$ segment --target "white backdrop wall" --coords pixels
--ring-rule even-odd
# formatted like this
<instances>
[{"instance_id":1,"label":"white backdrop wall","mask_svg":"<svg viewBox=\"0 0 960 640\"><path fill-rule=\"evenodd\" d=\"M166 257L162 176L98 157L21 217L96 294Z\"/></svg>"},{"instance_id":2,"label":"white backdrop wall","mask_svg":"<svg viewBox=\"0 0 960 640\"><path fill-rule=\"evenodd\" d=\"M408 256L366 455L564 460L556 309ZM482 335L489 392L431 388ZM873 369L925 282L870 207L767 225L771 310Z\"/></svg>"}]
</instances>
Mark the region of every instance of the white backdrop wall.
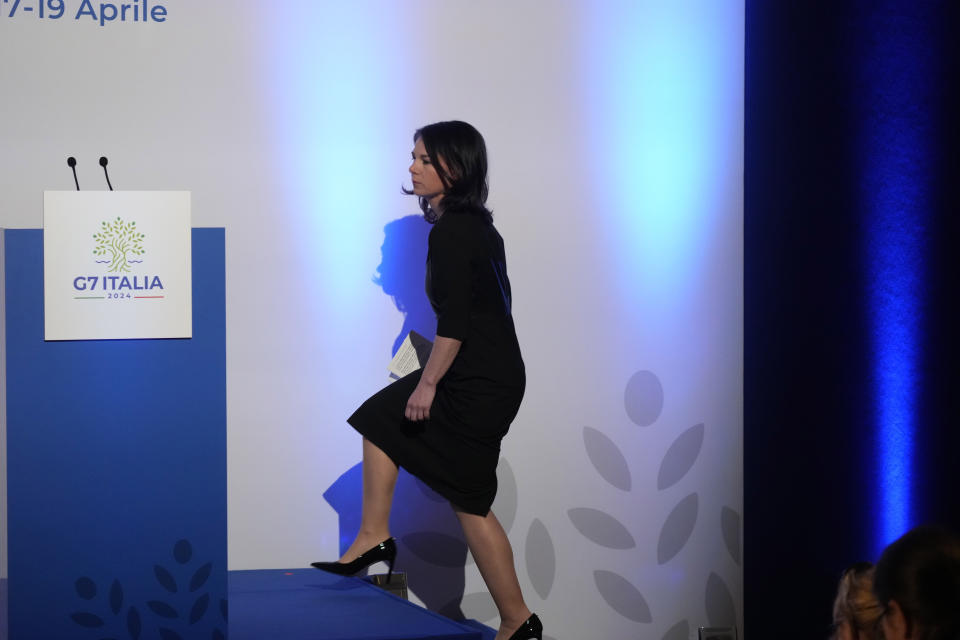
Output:
<instances>
[{"instance_id":1,"label":"white backdrop wall","mask_svg":"<svg viewBox=\"0 0 960 640\"><path fill-rule=\"evenodd\" d=\"M59 20L1 7L0 227L40 227L42 190L73 188L65 157L76 155L81 189L106 188L96 159L107 154L115 188L192 190L194 226L225 226L227 233L229 569L305 566L311 560L335 557L356 518L360 440L344 420L361 401L385 382L385 366L397 337L409 327L433 334L427 305L419 292L426 224L413 218L417 204L401 194L415 127L441 119L465 119L485 133L491 158L491 206L507 245L516 323L529 374L526 400L504 445L496 510L508 529L529 605L543 615L551 638L694 638L697 626L741 621L743 1L470 2L435 0L278 3L166 0L166 22L98 22L76 14L81 2L68 0ZM415 597L435 609L496 623L495 610L444 506L403 476L393 523Z\"/></svg>"}]
</instances>

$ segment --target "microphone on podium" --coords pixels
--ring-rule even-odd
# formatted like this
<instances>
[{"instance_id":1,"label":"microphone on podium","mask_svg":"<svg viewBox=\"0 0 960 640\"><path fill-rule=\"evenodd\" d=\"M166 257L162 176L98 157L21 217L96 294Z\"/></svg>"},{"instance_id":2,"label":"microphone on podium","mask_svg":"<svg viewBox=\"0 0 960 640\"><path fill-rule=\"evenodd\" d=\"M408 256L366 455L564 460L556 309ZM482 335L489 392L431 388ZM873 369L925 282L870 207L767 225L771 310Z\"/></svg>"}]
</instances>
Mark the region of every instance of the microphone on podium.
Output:
<instances>
[{"instance_id":1,"label":"microphone on podium","mask_svg":"<svg viewBox=\"0 0 960 640\"><path fill-rule=\"evenodd\" d=\"M67 157L67 164L72 170L73 175L77 191L79 191L79 186L75 166L76 168L76 160L73 156Z\"/></svg>"},{"instance_id":2,"label":"microphone on podium","mask_svg":"<svg viewBox=\"0 0 960 640\"><path fill-rule=\"evenodd\" d=\"M107 169L108 159L104 156L100 156L99 163L103 168L108 186L111 191L114 191L108 175Z\"/></svg>"}]
</instances>

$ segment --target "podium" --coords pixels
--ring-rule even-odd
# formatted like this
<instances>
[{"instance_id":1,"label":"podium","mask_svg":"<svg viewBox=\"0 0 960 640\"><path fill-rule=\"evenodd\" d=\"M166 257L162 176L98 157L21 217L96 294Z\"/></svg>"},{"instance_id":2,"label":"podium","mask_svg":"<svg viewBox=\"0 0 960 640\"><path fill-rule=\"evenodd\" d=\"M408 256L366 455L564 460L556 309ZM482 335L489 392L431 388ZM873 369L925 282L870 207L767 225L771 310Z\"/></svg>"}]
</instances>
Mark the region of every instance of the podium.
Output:
<instances>
[{"instance_id":1,"label":"podium","mask_svg":"<svg viewBox=\"0 0 960 640\"><path fill-rule=\"evenodd\" d=\"M7 599L5 619L0 617L0 638L48 640L52 638L203 640L227 638L227 520L225 290L224 229L192 229L192 339L44 341L43 231L36 229L0 230L0 294L3 304L0 326L0 416L6 441L6 513L0 533L7 550L0 571Z\"/></svg>"}]
</instances>

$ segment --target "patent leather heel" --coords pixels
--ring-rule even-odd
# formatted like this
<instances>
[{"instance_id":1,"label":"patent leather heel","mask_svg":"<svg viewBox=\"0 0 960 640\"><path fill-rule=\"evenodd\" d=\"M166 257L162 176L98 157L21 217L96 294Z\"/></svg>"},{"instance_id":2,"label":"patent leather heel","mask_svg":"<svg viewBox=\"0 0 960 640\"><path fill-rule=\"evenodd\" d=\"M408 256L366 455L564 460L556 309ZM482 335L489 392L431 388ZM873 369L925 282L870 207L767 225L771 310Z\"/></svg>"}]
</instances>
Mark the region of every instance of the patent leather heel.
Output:
<instances>
[{"instance_id":1,"label":"patent leather heel","mask_svg":"<svg viewBox=\"0 0 960 640\"><path fill-rule=\"evenodd\" d=\"M389 538L362 554L357 558L349 563L335 562L312 562L311 566L320 570L339 575L352 576L378 562L386 562L388 566L387 582L389 582L392 575L397 553L395 538Z\"/></svg>"},{"instance_id":2,"label":"patent leather heel","mask_svg":"<svg viewBox=\"0 0 960 640\"><path fill-rule=\"evenodd\" d=\"M536 614L532 614L511 636L508 640L542 640L543 627L541 622Z\"/></svg>"}]
</instances>

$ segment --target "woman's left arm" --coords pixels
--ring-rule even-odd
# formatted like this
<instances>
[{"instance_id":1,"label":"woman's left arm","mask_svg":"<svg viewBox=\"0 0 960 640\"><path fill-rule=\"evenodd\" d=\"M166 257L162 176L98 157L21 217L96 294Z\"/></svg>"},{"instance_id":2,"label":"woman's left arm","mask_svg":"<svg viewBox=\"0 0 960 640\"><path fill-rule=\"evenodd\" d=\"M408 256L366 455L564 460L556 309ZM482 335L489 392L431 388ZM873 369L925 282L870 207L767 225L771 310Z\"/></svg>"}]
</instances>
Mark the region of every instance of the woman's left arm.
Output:
<instances>
[{"instance_id":1,"label":"woman's left arm","mask_svg":"<svg viewBox=\"0 0 960 640\"><path fill-rule=\"evenodd\" d=\"M430 355L421 375L420 381L408 400L405 411L406 418L413 421L425 420L430 418L430 410L435 396L437 384L450 367L460 349L462 341L457 339L445 337L437 335L435 339Z\"/></svg>"}]
</instances>

